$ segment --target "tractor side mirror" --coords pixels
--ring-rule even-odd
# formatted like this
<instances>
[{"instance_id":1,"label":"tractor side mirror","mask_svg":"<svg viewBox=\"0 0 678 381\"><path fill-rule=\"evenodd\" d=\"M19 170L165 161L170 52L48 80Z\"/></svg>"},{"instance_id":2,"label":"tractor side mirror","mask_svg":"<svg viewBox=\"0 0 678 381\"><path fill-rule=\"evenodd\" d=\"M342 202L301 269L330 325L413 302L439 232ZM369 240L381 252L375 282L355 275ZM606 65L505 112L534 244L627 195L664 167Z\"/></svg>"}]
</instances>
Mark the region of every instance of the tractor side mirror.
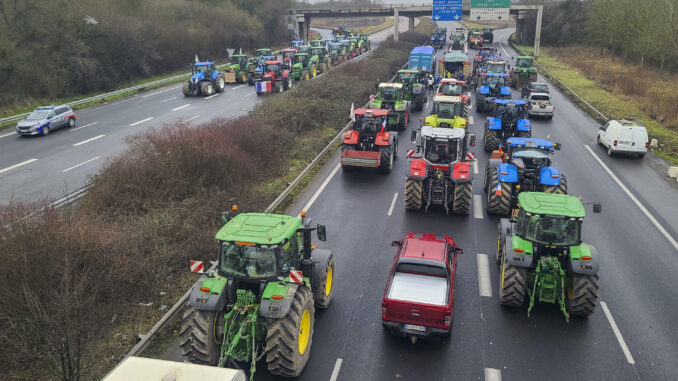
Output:
<instances>
[{"instance_id":1,"label":"tractor side mirror","mask_svg":"<svg viewBox=\"0 0 678 381\"><path fill-rule=\"evenodd\" d=\"M319 240L324 242L325 240L326 242L326 228L324 225L318 224L317 227L317 235Z\"/></svg>"},{"instance_id":2,"label":"tractor side mirror","mask_svg":"<svg viewBox=\"0 0 678 381\"><path fill-rule=\"evenodd\" d=\"M392 241L391 246L396 247L397 247L401 246L401 242L396 240L397 241Z\"/></svg>"},{"instance_id":3,"label":"tractor side mirror","mask_svg":"<svg viewBox=\"0 0 678 381\"><path fill-rule=\"evenodd\" d=\"M602 204L598 202L597 203L593 203L593 212L596 213L601 213L602 211Z\"/></svg>"},{"instance_id":4,"label":"tractor side mirror","mask_svg":"<svg viewBox=\"0 0 678 381\"><path fill-rule=\"evenodd\" d=\"M472 133L470 134L469 135L469 144L471 147L475 147L476 145L476 134Z\"/></svg>"},{"instance_id":5,"label":"tractor side mirror","mask_svg":"<svg viewBox=\"0 0 678 381\"><path fill-rule=\"evenodd\" d=\"M417 132L418 131L415 130L411 131L411 141L414 142L416 140L417 136Z\"/></svg>"},{"instance_id":6,"label":"tractor side mirror","mask_svg":"<svg viewBox=\"0 0 678 381\"><path fill-rule=\"evenodd\" d=\"M554 149L557 150L561 150L561 143L554 143Z\"/></svg>"}]
</instances>

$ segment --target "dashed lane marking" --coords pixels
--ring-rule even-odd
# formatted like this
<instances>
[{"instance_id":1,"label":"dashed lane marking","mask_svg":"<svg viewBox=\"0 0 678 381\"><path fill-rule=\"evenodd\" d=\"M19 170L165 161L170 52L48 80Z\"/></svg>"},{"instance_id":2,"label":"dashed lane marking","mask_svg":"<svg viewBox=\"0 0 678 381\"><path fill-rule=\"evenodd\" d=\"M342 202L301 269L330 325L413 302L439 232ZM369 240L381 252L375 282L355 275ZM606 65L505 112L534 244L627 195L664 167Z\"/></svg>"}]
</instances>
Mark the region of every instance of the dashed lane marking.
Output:
<instances>
[{"instance_id":1,"label":"dashed lane marking","mask_svg":"<svg viewBox=\"0 0 678 381\"><path fill-rule=\"evenodd\" d=\"M200 115L197 115L195 116L183 121L182 123L187 123L196 119L200 117Z\"/></svg>"},{"instance_id":2,"label":"dashed lane marking","mask_svg":"<svg viewBox=\"0 0 678 381\"><path fill-rule=\"evenodd\" d=\"M474 116L470 115L472 116L469 116L469 124L472 125L474 124Z\"/></svg>"},{"instance_id":3,"label":"dashed lane marking","mask_svg":"<svg viewBox=\"0 0 678 381\"><path fill-rule=\"evenodd\" d=\"M478 166L479 166L477 159L474 159L473 161L474 165L473 166L474 170L474 174L479 174L479 170Z\"/></svg>"},{"instance_id":4,"label":"dashed lane marking","mask_svg":"<svg viewBox=\"0 0 678 381\"><path fill-rule=\"evenodd\" d=\"M102 134L92 138L84 140L80 142L73 144L74 147L77 146L83 145L106 136L107 135Z\"/></svg>"},{"instance_id":5,"label":"dashed lane marking","mask_svg":"<svg viewBox=\"0 0 678 381\"><path fill-rule=\"evenodd\" d=\"M336 359L335 365L331 374L330 381L336 381L338 377L342 363L343 363L343 359L339 358Z\"/></svg>"},{"instance_id":6,"label":"dashed lane marking","mask_svg":"<svg viewBox=\"0 0 678 381\"><path fill-rule=\"evenodd\" d=\"M636 363L629 349L626 344L624 339L607 305L604 301L599 301L602 307L606 317L619 343L628 363L632 365Z\"/></svg>"},{"instance_id":7,"label":"dashed lane marking","mask_svg":"<svg viewBox=\"0 0 678 381\"><path fill-rule=\"evenodd\" d=\"M173 100L179 98L175 96L176 97L169 98L162 101L160 102L162 103L169 102L167 101Z\"/></svg>"},{"instance_id":8,"label":"dashed lane marking","mask_svg":"<svg viewBox=\"0 0 678 381\"><path fill-rule=\"evenodd\" d=\"M473 201L474 217L477 219L483 219L484 217L483 211L482 207L483 207L482 203L482 199L480 195L474 195L473 197Z\"/></svg>"},{"instance_id":9,"label":"dashed lane marking","mask_svg":"<svg viewBox=\"0 0 678 381\"><path fill-rule=\"evenodd\" d=\"M396 202L398 196L398 192L397 191L394 195L394 196L390 205L390 207L388 211L388 216L391 216Z\"/></svg>"},{"instance_id":10,"label":"dashed lane marking","mask_svg":"<svg viewBox=\"0 0 678 381\"><path fill-rule=\"evenodd\" d=\"M94 122L86 125L71 129L68 131L76 131L82 129L98 124L98 122Z\"/></svg>"},{"instance_id":11,"label":"dashed lane marking","mask_svg":"<svg viewBox=\"0 0 678 381\"><path fill-rule=\"evenodd\" d=\"M190 106L192 104L186 104L181 106L171 109L173 110L170 111L177 111Z\"/></svg>"},{"instance_id":12,"label":"dashed lane marking","mask_svg":"<svg viewBox=\"0 0 678 381\"><path fill-rule=\"evenodd\" d=\"M244 86L245 85L240 85L235 87L231 88L234 90L235 90L240 88Z\"/></svg>"},{"instance_id":13,"label":"dashed lane marking","mask_svg":"<svg viewBox=\"0 0 678 381\"><path fill-rule=\"evenodd\" d=\"M182 86L177 86L179 87L175 87L171 88L161 91L149 94L142 96L142 98L145 98L153 96L167 92L173 90L179 89Z\"/></svg>"},{"instance_id":14,"label":"dashed lane marking","mask_svg":"<svg viewBox=\"0 0 678 381\"><path fill-rule=\"evenodd\" d=\"M18 163L0 170L0 174L7 172L25 165L29 164L38 160L37 158L33 158L20 163Z\"/></svg>"},{"instance_id":15,"label":"dashed lane marking","mask_svg":"<svg viewBox=\"0 0 678 381\"><path fill-rule=\"evenodd\" d=\"M216 93L218 94L214 94L210 96L203 98L203 100L206 100L211 99L220 95L220 93Z\"/></svg>"},{"instance_id":16,"label":"dashed lane marking","mask_svg":"<svg viewBox=\"0 0 678 381\"><path fill-rule=\"evenodd\" d=\"M490 277L489 263L487 254L482 254L478 253L477 256L478 281L479 283L479 292L480 296L487 297L492 297L492 293Z\"/></svg>"},{"instance_id":17,"label":"dashed lane marking","mask_svg":"<svg viewBox=\"0 0 678 381\"><path fill-rule=\"evenodd\" d=\"M144 119L133 123L128 126L135 126L144 123L153 119L153 117L149 117L149 118Z\"/></svg>"},{"instance_id":18,"label":"dashed lane marking","mask_svg":"<svg viewBox=\"0 0 678 381\"><path fill-rule=\"evenodd\" d=\"M307 203L301 210L308 212L308 211L320 195L324 190L331 180L341 167L338 163L336 166L316 191L311 198Z\"/></svg>"},{"instance_id":19,"label":"dashed lane marking","mask_svg":"<svg viewBox=\"0 0 678 381\"><path fill-rule=\"evenodd\" d=\"M253 93L251 93L245 96L245 97L249 97L254 95L257 93L255 92Z\"/></svg>"},{"instance_id":20,"label":"dashed lane marking","mask_svg":"<svg viewBox=\"0 0 678 381\"><path fill-rule=\"evenodd\" d=\"M500 381L502 380L501 376L501 372L499 369L489 368L485 368L485 381Z\"/></svg>"},{"instance_id":21,"label":"dashed lane marking","mask_svg":"<svg viewBox=\"0 0 678 381\"><path fill-rule=\"evenodd\" d=\"M93 158L79 164L73 166L66 169L62 170L62 173L64 173L81 166L87 164L100 158L100 156L97 156Z\"/></svg>"}]
</instances>

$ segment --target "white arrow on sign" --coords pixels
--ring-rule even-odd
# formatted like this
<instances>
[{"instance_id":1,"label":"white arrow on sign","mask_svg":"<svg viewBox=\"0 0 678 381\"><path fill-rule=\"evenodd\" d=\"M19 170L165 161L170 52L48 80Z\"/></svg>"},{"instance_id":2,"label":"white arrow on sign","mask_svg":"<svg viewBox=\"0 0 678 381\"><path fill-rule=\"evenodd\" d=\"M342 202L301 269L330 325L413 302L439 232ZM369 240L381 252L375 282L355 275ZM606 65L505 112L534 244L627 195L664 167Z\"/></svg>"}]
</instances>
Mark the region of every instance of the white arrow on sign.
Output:
<instances>
[{"instance_id":1,"label":"white arrow on sign","mask_svg":"<svg viewBox=\"0 0 678 381\"><path fill-rule=\"evenodd\" d=\"M438 15L437 14L434 18L437 20L435 21L439 20L440 16Z\"/></svg>"},{"instance_id":2,"label":"white arrow on sign","mask_svg":"<svg viewBox=\"0 0 678 381\"><path fill-rule=\"evenodd\" d=\"M459 20L460 16L459 18L459 15L455 14L454 18L455 20Z\"/></svg>"}]
</instances>

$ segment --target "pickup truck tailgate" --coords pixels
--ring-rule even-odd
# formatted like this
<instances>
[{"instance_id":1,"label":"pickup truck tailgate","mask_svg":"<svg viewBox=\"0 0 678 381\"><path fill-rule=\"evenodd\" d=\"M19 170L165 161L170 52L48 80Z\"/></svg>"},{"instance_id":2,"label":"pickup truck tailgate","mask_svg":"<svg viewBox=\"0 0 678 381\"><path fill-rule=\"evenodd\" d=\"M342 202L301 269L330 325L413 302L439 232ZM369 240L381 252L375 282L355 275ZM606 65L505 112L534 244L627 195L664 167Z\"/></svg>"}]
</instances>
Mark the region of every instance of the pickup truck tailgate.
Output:
<instances>
[{"instance_id":1,"label":"pickup truck tailgate","mask_svg":"<svg viewBox=\"0 0 678 381\"><path fill-rule=\"evenodd\" d=\"M449 290L449 283L448 278L426 275L396 272L393 276L386 298L387 309L386 318L390 321L441 328L444 324L445 316L445 310L448 304Z\"/></svg>"}]
</instances>

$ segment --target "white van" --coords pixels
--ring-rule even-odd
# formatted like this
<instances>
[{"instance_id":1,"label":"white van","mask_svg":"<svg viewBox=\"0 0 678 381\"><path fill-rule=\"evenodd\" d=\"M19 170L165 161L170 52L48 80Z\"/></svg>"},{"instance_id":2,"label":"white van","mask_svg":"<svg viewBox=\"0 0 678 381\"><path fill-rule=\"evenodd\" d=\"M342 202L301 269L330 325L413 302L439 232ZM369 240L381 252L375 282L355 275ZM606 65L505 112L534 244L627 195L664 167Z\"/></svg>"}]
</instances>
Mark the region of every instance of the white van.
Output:
<instances>
[{"instance_id":1,"label":"white van","mask_svg":"<svg viewBox=\"0 0 678 381\"><path fill-rule=\"evenodd\" d=\"M597 143L608 149L607 150L609 156L619 153L621 154L636 155L642 158L647 151L649 144L648 135L645 127L638 120L625 119L611 120L599 128Z\"/></svg>"}]
</instances>

